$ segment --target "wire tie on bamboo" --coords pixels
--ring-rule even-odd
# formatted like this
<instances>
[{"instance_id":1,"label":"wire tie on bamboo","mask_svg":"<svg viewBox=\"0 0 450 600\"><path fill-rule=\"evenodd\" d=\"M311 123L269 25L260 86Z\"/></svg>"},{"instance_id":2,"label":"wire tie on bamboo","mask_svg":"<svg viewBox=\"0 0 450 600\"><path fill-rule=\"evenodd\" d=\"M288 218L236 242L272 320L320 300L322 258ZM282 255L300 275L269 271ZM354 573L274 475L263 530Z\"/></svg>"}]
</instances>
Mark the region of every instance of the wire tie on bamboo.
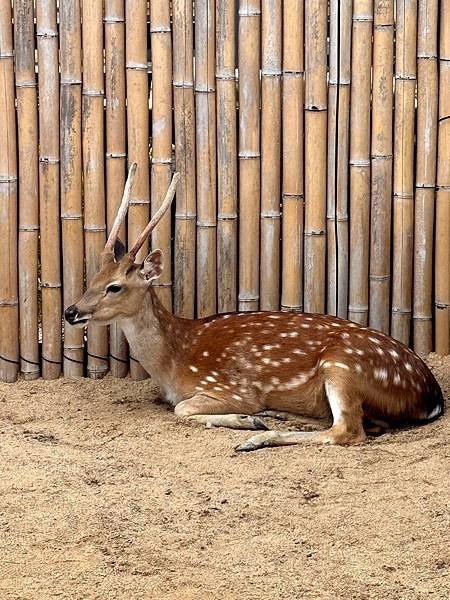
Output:
<instances>
[{"instance_id":1,"label":"wire tie on bamboo","mask_svg":"<svg viewBox=\"0 0 450 600\"><path fill-rule=\"evenodd\" d=\"M56 361L49 359L48 359L42 355L42 360L43 360L48 363L57 365L61 365L63 363L60 361Z\"/></svg>"},{"instance_id":2,"label":"wire tie on bamboo","mask_svg":"<svg viewBox=\"0 0 450 600\"><path fill-rule=\"evenodd\" d=\"M303 200L304 198L304 194L302 193L297 193L283 192L282 197L283 198L297 200Z\"/></svg>"},{"instance_id":3,"label":"wire tie on bamboo","mask_svg":"<svg viewBox=\"0 0 450 600\"><path fill-rule=\"evenodd\" d=\"M203 87L195 87L195 92L198 93L206 93L204 94L214 93L216 90L216 88L212 86L207 86Z\"/></svg>"},{"instance_id":4,"label":"wire tie on bamboo","mask_svg":"<svg viewBox=\"0 0 450 600\"><path fill-rule=\"evenodd\" d=\"M290 305L282 304L281 307L281 311L286 312L299 313L303 312L303 305L297 306L299 305Z\"/></svg>"},{"instance_id":5,"label":"wire tie on bamboo","mask_svg":"<svg viewBox=\"0 0 450 600\"><path fill-rule=\"evenodd\" d=\"M10 175L6 176L0 175L0 183L12 183L17 181L18 179L19 178L15 175Z\"/></svg>"},{"instance_id":6,"label":"wire tie on bamboo","mask_svg":"<svg viewBox=\"0 0 450 600\"><path fill-rule=\"evenodd\" d=\"M439 302L435 302L434 304L437 309L440 310L444 310L450 308L450 304Z\"/></svg>"},{"instance_id":7,"label":"wire tie on bamboo","mask_svg":"<svg viewBox=\"0 0 450 600\"><path fill-rule=\"evenodd\" d=\"M416 189L436 189L436 187L434 183L429 184L425 183L418 184L418 182L415 186Z\"/></svg>"},{"instance_id":8,"label":"wire tie on bamboo","mask_svg":"<svg viewBox=\"0 0 450 600\"><path fill-rule=\"evenodd\" d=\"M439 56L435 53L422 53L422 52L417 54L417 58L420 59L426 59L424 60L431 59L437 59L438 57Z\"/></svg>"},{"instance_id":9,"label":"wire tie on bamboo","mask_svg":"<svg viewBox=\"0 0 450 600\"><path fill-rule=\"evenodd\" d=\"M0 360L8 363L13 364L20 365L20 362L12 359L9 359L1 355L0 356Z\"/></svg>"},{"instance_id":10,"label":"wire tie on bamboo","mask_svg":"<svg viewBox=\"0 0 450 600\"><path fill-rule=\"evenodd\" d=\"M438 123L442 123L444 121L448 119L450 119L450 115L448 115L446 116L441 117L438 119Z\"/></svg>"},{"instance_id":11,"label":"wire tie on bamboo","mask_svg":"<svg viewBox=\"0 0 450 600\"><path fill-rule=\"evenodd\" d=\"M18 299L12 299L10 300L0 300L0 307L3 306L17 306L18 304Z\"/></svg>"},{"instance_id":12,"label":"wire tie on bamboo","mask_svg":"<svg viewBox=\"0 0 450 600\"><path fill-rule=\"evenodd\" d=\"M371 281L389 281L391 277L389 276L391 275L384 275L371 274L370 273L369 278Z\"/></svg>"},{"instance_id":13,"label":"wire tie on bamboo","mask_svg":"<svg viewBox=\"0 0 450 600\"><path fill-rule=\"evenodd\" d=\"M351 159L349 162L350 166L369 167L370 167L371 162L370 159Z\"/></svg>"},{"instance_id":14,"label":"wire tie on bamboo","mask_svg":"<svg viewBox=\"0 0 450 600\"><path fill-rule=\"evenodd\" d=\"M215 78L220 81L234 81L236 80L236 76L234 75L221 75L217 74Z\"/></svg>"},{"instance_id":15,"label":"wire tie on bamboo","mask_svg":"<svg viewBox=\"0 0 450 600\"><path fill-rule=\"evenodd\" d=\"M63 359L73 363L80 364L84 365L84 360L80 360L70 357L65 354L63 354ZM47 362L51 362L53 361L49 361Z\"/></svg>"},{"instance_id":16,"label":"wire tie on bamboo","mask_svg":"<svg viewBox=\"0 0 450 600\"><path fill-rule=\"evenodd\" d=\"M306 232L305 230L304 234L305 236L310 237L318 237L325 236L327 232L323 231L310 231Z\"/></svg>"},{"instance_id":17,"label":"wire tie on bamboo","mask_svg":"<svg viewBox=\"0 0 450 600\"><path fill-rule=\"evenodd\" d=\"M150 200L144 200L146 199L141 200L135 199L137 200L130 200L129 205L130 206L150 205Z\"/></svg>"},{"instance_id":18,"label":"wire tie on bamboo","mask_svg":"<svg viewBox=\"0 0 450 600\"><path fill-rule=\"evenodd\" d=\"M116 361L124 364L128 364L128 360L122 359L113 355L110 353L109 352L108 357L111 358Z\"/></svg>"},{"instance_id":19,"label":"wire tie on bamboo","mask_svg":"<svg viewBox=\"0 0 450 600\"><path fill-rule=\"evenodd\" d=\"M354 14L352 17L352 21L355 22L373 22L373 15L370 14L364 15L363 14L357 15Z\"/></svg>"},{"instance_id":20,"label":"wire tie on bamboo","mask_svg":"<svg viewBox=\"0 0 450 600\"><path fill-rule=\"evenodd\" d=\"M393 155L392 154L382 155L378 155L373 154L375 155L371 155L371 160L391 160Z\"/></svg>"},{"instance_id":21,"label":"wire tie on bamboo","mask_svg":"<svg viewBox=\"0 0 450 600\"><path fill-rule=\"evenodd\" d=\"M403 309L395 307L392 307L392 313L399 314L403 314L407 315L412 313L412 309Z\"/></svg>"},{"instance_id":22,"label":"wire tie on bamboo","mask_svg":"<svg viewBox=\"0 0 450 600\"><path fill-rule=\"evenodd\" d=\"M0 53L0 59L5 59L14 58L14 54L13 52L9 53L10 52L3 52L5 53Z\"/></svg>"},{"instance_id":23,"label":"wire tie on bamboo","mask_svg":"<svg viewBox=\"0 0 450 600\"><path fill-rule=\"evenodd\" d=\"M170 159L162 158L156 158L152 157L151 162L154 165L171 165L173 162L171 158Z\"/></svg>"},{"instance_id":24,"label":"wire tie on bamboo","mask_svg":"<svg viewBox=\"0 0 450 600\"><path fill-rule=\"evenodd\" d=\"M412 75L395 75L395 80L398 81L416 81L416 76Z\"/></svg>"},{"instance_id":25,"label":"wire tie on bamboo","mask_svg":"<svg viewBox=\"0 0 450 600\"><path fill-rule=\"evenodd\" d=\"M41 366L39 362L35 362L31 360L27 359L21 355L20 354L20 359L23 363L24 362L37 366ZM36 372L35 370L31 371L25 371L22 367L21 370L23 373L28 372L32 373Z\"/></svg>"},{"instance_id":26,"label":"wire tie on bamboo","mask_svg":"<svg viewBox=\"0 0 450 600\"><path fill-rule=\"evenodd\" d=\"M57 283L41 282L41 288L53 289L60 288L61 288L62 283Z\"/></svg>"},{"instance_id":27,"label":"wire tie on bamboo","mask_svg":"<svg viewBox=\"0 0 450 600\"><path fill-rule=\"evenodd\" d=\"M100 356L95 354L89 353L91 352L86 352L86 354L90 357L100 360L105 361L105 362L108 361L108 356Z\"/></svg>"},{"instance_id":28,"label":"wire tie on bamboo","mask_svg":"<svg viewBox=\"0 0 450 600\"><path fill-rule=\"evenodd\" d=\"M304 70L301 71L297 70L284 70L281 74L285 77L300 78L304 77Z\"/></svg>"}]
</instances>

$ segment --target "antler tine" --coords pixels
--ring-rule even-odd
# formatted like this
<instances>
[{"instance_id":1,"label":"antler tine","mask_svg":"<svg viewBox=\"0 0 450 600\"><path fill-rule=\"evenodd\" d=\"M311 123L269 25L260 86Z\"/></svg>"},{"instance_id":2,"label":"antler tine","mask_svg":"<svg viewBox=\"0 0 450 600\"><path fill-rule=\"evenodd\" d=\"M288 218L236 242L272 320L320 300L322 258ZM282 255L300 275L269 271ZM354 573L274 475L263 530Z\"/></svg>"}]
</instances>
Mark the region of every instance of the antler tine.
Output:
<instances>
[{"instance_id":1,"label":"antler tine","mask_svg":"<svg viewBox=\"0 0 450 600\"><path fill-rule=\"evenodd\" d=\"M154 215L149 223L136 240L133 246L129 252L131 255L135 256L142 246L152 231L167 211L174 197L177 185L180 179L180 173L176 172L173 177L170 185L168 189L164 200L160 207Z\"/></svg>"},{"instance_id":2,"label":"antler tine","mask_svg":"<svg viewBox=\"0 0 450 600\"><path fill-rule=\"evenodd\" d=\"M121 203L104 249L105 252L113 252L115 243L121 226L125 218L129 205L132 188L137 167L137 163L133 162L130 167Z\"/></svg>"}]
</instances>

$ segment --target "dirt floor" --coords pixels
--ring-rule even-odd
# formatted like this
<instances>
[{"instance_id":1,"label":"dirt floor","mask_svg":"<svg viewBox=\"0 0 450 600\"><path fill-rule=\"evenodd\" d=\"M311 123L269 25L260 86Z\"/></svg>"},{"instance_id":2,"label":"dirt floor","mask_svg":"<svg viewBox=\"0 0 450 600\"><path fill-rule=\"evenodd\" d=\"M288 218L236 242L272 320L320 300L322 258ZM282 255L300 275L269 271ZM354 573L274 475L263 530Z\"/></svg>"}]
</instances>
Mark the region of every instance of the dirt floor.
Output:
<instances>
[{"instance_id":1,"label":"dirt floor","mask_svg":"<svg viewBox=\"0 0 450 600\"><path fill-rule=\"evenodd\" d=\"M232 448L253 433L220 429L212 430L178 420L167 407L156 400L151 382L106 379L98 382L86 380L0 384L0 596L1 600L96 599L146 600L375 599L448 599L450 595L450 413L431 425L384 435L358 447L285 447L240 454ZM448 398L450 391L450 361L431 355L430 362Z\"/></svg>"}]
</instances>

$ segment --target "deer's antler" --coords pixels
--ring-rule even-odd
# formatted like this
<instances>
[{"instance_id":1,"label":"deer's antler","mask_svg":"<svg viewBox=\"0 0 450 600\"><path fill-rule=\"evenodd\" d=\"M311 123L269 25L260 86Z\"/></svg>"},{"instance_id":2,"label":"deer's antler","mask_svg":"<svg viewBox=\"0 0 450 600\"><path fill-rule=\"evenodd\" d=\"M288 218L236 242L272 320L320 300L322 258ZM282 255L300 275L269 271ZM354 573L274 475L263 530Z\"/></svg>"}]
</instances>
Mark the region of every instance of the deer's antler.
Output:
<instances>
[{"instance_id":1,"label":"deer's antler","mask_svg":"<svg viewBox=\"0 0 450 600\"><path fill-rule=\"evenodd\" d=\"M132 187L134 180L137 167L137 163L132 163L129 170L128 176L124 190L122 200L105 246L104 251L106 253L112 253L114 250L114 245L118 235L121 226L125 218L129 205Z\"/></svg>"}]
</instances>

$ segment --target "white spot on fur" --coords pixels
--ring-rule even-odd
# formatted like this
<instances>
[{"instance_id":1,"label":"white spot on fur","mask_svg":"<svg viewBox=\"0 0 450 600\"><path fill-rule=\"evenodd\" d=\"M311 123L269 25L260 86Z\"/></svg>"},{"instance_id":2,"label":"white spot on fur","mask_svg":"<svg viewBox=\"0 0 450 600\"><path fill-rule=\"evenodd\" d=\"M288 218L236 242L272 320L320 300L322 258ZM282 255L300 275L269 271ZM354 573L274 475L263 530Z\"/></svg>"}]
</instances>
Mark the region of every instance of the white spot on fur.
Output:
<instances>
[{"instance_id":1,"label":"white spot on fur","mask_svg":"<svg viewBox=\"0 0 450 600\"><path fill-rule=\"evenodd\" d=\"M205 377L206 381L213 383L216 382L216 379L213 377L209 375Z\"/></svg>"},{"instance_id":2,"label":"white spot on fur","mask_svg":"<svg viewBox=\"0 0 450 600\"><path fill-rule=\"evenodd\" d=\"M284 332L280 333L279 336L283 338L288 337L288 333Z\"/></svg>"},{"instance_id":3,"label":"white spot on fur","mask_svg":"<svg viewBox=\"0 0 450 600\"><path fill-rule=\"evenodd\" d=\"M399 375L400 374L395 374L393 380L393 382L395 385L399 385L401 381L401 379Z\"/></svg>"},{"instance_id":4,"label":"white spot on fur","mask_svg":"<svg viewBox=\"0 0 450 600\"><path fill-rule=\"evenodd\" d=\"M198 391L204 391L204 388L201 386L197 386L194 388Z\"/></svg>"},{"instance_id":5,"label":"white spot on fur","mask_svg":"<svg viewBox=\"0 0 450 600\"><path fill-rule=\"evenodd\" d=\"M377 344L381 344L381 340L380 340L377 338L371 336L370 335L368 339L373 342Z\"/></svg>"},{"instance_id":6,"label":"white spot on fur","mask_svg":"<svg viewBox=\"0 0 450 600\"><path fill-rule=\"evenodd\" d=\"M325 389L327 397L329 403L333 418L333 424L334 424L342 420L343 410L342 401L338 393L331 382L325 380Z\"/></svg>"},{"instance_id":7,"label":"white spot on fur","mask_svg":"<svg viewBox=\"0 0 450 600\"><path fill-rule=\"evenodd\" d=\"M262 362L267 365L271 363L271 360L268 358L264 358L263 357Z\"/></svg>"},{"instance_id":8,"label":"white spot on fur","mask_svg":"<svg viewBox=\"0 0 450 600\"><path fill-rule=\"evenodd\" d=\"M218 386L216 386L212 388L214 389L212 390L219 391L223 391L222 387Z\"/></svg>"},{"instance_id":9,"label":"white spot on fur","mask_svg":"<svg viewBox=\"0 0 450 600\"><path fill-rule=\"evenodd\" d=\"M196 373L198 372L198 368L192 365L190 365L189 368L192 372Z\"/></svg>"},{"instance_id":10,"label":"white spot on fur","mask_svg":"<svg viewBox=\"0 0 450 600\"><path fill-rule=\"evenodd\" d=\"M407 362L406 361L405 366L406 370L410 372L414 371L413 370L413 368L411 364Z\"/></svg>"},{"instance_id":11,"label":"white spot on fur","mask_svg":"<svg viewBox=\"0 0 450 600\"><path fill-rule=\"evenodd\" d=\"M272 377L271 379L271 383L274 385L279 385L280 383L280 379L276 377Z\"/></svg>"},{"instance_id":12,"label":"white spot on fur","mask_svg":"<svg viewBox=\"0 0 450 600\"><path fill-rule=\"evenodd\" d=\"M307 353L297 348L293 350L293 353L299 355L306 355Z\"/></svg>"},{"instance_id":13,"label":"white spot on fur","mask_svg":"<svg viewBox=\"0 0 450 600\"><path fill-rule=\"evenodd\" d=\"M232 397L233 399L238 400L242 400L242 397L241 396L237 394L233 394Z\"/></svg>"},{"instance_id":14,"label":"white spot on fur","mask_svg":"<svg viewBox=\"0 0 450 600\"><path fill-rule=\"evenodd\" d=\"M375 368L373 372L374 377L378 380L385 381L387 380L388 374L387 370L384 368Z\"/></svg>"},{"instance_id":15,"label":"white spot on fur","mask_svg":"<svg viewBox=\"0 0 450 600\"><path fill-rule=\"evenodd\" d=\"M354 350L350 348L347 348L343 351L345 351L345 353L349 354L353 354L354 352Z\"/></svg>"},{"instance_id":16,"label":"white spot on fur","mask_svg":"<svg viewBox=\"0 0 450 600\"><path fill-rule=\"evenodd\" d=\"M377 348L376 350L379 355L384 356L384 352L382 348Z\"/></svg>"},{"instance_id":17,"label":"white spot on fur","mask_svg":"<svg viewBox=\"0 0 450 600\"><path fill-rule=\"evenodd\" d=\"M362 366L358 363L355 364L355 369L357 373L362 373Z\"/></svg>"},{"instance_id":18,"label":"white spot on fur","mask_svg":"<svg viewBox=\"0 0 450 600\"><path fill-rule=\"evenodd\" d=\"M343 363L339 362L335 362L334 361L333 366L343 369L348 370L350 370L350 367L347 365Z\"/></svg>"},{"instance_id":19,"label":"white spot on fur","mask_svg":"<svg viewBox=\"0 0 450 600\"><path fill-rule=\"evenodd\" d=\"M209 356L209 352L207 351L203 351L202 355L205 357L208 357Z\"/></svg>"},{"instance_id":20,"label":"white spot on fur","mask_svg":"<svg viewBox=\"0 0 450 600\"><path fill-rule=\"evenodd\" d=\"M283 357L285 358L282 358L281 362L284 363L290 363L291 361L292 360L288 357Z\"/></svg>"}]
</instances>

